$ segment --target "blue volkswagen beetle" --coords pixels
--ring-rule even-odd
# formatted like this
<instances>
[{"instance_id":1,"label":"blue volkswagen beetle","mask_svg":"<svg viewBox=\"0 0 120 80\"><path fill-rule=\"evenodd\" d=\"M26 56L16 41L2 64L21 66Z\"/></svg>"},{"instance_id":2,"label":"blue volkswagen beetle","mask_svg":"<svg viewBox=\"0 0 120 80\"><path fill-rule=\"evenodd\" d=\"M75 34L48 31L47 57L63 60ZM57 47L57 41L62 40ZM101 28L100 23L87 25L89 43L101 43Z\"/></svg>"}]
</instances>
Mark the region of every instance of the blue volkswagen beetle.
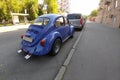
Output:
<instances>
[{"instance_id":1,"label":"blue volkswagen beetle","mask_svg":"<svg viewBox=\"0 0 120 80\"><path fill-rule=\"evenodd\" d=\"M57 55L61 47L61 44L65 41L70 37L73 37L74 31L74 29L72 25L70 25L68 19L60 15L56 14L46 14L41 16L40 16L35 20L33 24L31 24L27 30L24 35L21 36L22 40L21 45L21 50L18 50L18 53L21 53L23 51L27 53L28 54L24 57L27 59L32 55L44 55L48 54L52 56L53 56Z\"/></svg>"}]
</instances>

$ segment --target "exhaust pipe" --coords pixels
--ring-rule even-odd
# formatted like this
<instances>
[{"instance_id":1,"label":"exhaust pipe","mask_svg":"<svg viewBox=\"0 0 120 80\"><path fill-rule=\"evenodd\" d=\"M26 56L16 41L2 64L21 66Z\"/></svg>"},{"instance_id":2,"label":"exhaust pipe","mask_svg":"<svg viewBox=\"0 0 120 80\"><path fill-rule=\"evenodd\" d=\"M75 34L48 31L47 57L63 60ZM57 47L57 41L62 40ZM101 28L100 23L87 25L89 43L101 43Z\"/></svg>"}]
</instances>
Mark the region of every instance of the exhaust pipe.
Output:
<instances>
[{"instance_id":1,"label":"exhaust pipe","mask_svg":"<svg viewBox=\"0 0 120 80\"><path fill-rule=\"evenodd\" d=\"M21 49L17 51L18 54L22 53L22 50Z\"/></svg>"},{"instance_id":2,"label":"exhaust pipe","mask_svg":"<svg viewBox=\"0 0 120 80\"><path fill-rule=\"evenodd\" d=\"M27 61L32 55L31 54L28 54L24 57Z\"/></svg>"}]
</instances>

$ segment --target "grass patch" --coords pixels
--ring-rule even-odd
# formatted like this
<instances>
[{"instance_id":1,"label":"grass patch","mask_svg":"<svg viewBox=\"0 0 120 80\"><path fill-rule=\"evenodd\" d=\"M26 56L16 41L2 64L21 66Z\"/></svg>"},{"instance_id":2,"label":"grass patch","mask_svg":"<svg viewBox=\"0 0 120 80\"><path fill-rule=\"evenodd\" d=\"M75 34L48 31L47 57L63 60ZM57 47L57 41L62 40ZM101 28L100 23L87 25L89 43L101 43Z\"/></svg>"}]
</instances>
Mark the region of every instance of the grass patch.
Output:
<instances>
[{"instance_id":1,"label":"grass patch","mask_svg":"<svg viewBox=\"0 0 120 80\"><path fill-rule=\"evenodd\" d=\"M12 26L14 24L8 23L6 25L0 24L0 27L5 26Z\"/></svg>"}]
</instances>

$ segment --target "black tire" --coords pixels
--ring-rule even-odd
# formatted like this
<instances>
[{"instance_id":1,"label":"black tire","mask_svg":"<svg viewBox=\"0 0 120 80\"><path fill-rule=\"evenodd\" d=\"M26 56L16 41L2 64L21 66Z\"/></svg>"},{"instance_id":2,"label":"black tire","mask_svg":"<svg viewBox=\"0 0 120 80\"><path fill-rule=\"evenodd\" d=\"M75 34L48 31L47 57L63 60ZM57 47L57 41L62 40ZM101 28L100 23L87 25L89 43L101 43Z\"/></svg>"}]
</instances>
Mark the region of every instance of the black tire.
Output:
<instances>
[{"instance_id":1,"label":"black tire","mask_svg":"<svg viewBox=\"0 0 120 80\"><path fill-rule=\"evenodd\" d=\"M58 37L54 42L52 46L52 48L50 52L49 53L50 56L54 56L57 55L61 48L61 41Z\"/></svg>"},{"instance_id":2,"label":"black tire","mask_svg":"<svg viewBox=\"0 0 120 80\"><path fill-rule=\"evenodd\" d=\"M72 38L74 37L74 31L73 34L69 37Z\"/></svg>"},{"instance_id":3,"label":"black tire","mask_svg":"<svg viewBox=\"0 0 120 80\"><path fill-rule=\"evenodd\" d=\"M70 38L73 38L73 35L71 35Z\"/></svg>"}]
</instances>

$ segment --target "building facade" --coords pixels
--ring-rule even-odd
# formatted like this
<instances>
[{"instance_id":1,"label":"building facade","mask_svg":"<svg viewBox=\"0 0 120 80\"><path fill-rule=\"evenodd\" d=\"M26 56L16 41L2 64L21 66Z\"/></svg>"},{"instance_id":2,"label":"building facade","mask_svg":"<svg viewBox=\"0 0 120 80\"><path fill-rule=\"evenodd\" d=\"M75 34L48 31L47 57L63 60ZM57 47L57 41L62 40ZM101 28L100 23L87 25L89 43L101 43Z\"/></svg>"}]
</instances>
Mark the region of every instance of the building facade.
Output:
<instances>
[{"instance_id":1,"label":"building facade","mask_svg":"<svg viewBox=\"0 0 120 80\"><path fill-rule=\"evenodd\" d=\"M59 13L69 13L70 11L70 0L58 0L59 9Z\"/></svg>"},{"instance_id":2,"label":"building facade","mask_svg":"<svg viewBox=\"0 0 120 80\"><path fill-rule=\"evenodd\" d=\"M98 14L97 19L96 21L100 23L103 23L111 25L114 27L116 27L120 28L120 0L101 0L99 4Z\"/></svg>"}]
</instances>

